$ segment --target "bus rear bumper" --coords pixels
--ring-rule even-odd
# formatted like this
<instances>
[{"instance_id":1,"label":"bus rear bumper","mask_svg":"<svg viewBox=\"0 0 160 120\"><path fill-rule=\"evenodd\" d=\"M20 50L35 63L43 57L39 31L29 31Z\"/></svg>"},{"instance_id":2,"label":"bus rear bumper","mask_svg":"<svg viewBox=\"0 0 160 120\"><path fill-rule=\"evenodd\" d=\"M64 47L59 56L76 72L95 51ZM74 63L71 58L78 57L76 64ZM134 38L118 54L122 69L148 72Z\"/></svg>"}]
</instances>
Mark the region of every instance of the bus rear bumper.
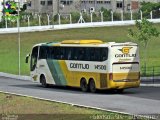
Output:
<instances>
[{"instance_id":1,"label":"bus rear bumper","mask_svg":"<svg viewBox=\"0 0 160 120\"><path fill-rule=\"evenodd\" d=\"M108 89L123 89L132 88L136 88L140 86L140 80L133 81L129 81L125 80L127 81L114 81L110 82L109 86L108 84Z\"/></svg>"}]
</instances>

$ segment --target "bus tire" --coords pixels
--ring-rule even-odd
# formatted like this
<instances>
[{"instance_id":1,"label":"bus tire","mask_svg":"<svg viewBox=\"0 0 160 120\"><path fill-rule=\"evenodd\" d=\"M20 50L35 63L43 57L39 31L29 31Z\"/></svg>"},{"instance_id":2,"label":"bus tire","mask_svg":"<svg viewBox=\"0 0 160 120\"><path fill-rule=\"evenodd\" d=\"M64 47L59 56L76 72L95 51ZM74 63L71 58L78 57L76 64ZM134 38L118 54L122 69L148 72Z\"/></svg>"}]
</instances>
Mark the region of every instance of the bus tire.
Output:
<instances>
[{"instance_id":1,"label":"bus tire","mask_svg":"<svg viewBox=\"0 0 160 120\"><path fill-rule=\"evenodd\" d=\"M89 82L89 88L90 92L95 93L96 91L96 87L95 82L92 78Z\"/></svg>"},{"instance_id":2,"label":"bus tire","mask_svg":"<svg viewBox=\"0 0 160 120\"><path fill-rule=\"evenodd\" d=\"M40 78L40 82L42 86L42 87L47 88L48 86L47 82L46 84L46 79L44 75L41 75Z\"/></svg>"},{"instance_id":3,"label":"bus tire","mask_svg":"<svg viewBox=\"0 0 160 120\"><path fill-rule=\"evenodd\" d=\"M80 87L83 92L87 92L88 90L88 85L86 81L86 79L82 78L80 82Z\"/></svg>"}]
</instances>

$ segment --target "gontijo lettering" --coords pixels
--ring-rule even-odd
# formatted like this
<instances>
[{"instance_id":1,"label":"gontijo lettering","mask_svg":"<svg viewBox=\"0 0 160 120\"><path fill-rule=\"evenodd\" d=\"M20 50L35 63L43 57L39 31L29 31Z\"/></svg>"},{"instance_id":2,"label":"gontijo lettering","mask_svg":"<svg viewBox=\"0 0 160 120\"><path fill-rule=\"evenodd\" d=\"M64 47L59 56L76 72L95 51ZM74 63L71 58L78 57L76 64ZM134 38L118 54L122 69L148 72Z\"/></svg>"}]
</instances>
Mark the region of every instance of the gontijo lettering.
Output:
<instances>
[{"instance_id":1,"label":"gontijo lettering","mask_svg":"<svg viewBox=\"0 0 160 120\"><path fill-rule=\"evenodd\" d=\"M70 63L70 68L85 69L89 69L89 64L85 64L77 63Z\"/></svg>"},{"instance_id":2,"label":"gontijo lettering","mask_svg":"<svg viewBox=\"0 0 160 120\"><path fill-rule=\"evenodd\" d=\"M121 57L136 57L136 54L129 54L131 49L134 47L124 47L121 49L117 49L123 53L124 54L115 54L115 56L116 58Z\"/></svg>"}]
</instances>

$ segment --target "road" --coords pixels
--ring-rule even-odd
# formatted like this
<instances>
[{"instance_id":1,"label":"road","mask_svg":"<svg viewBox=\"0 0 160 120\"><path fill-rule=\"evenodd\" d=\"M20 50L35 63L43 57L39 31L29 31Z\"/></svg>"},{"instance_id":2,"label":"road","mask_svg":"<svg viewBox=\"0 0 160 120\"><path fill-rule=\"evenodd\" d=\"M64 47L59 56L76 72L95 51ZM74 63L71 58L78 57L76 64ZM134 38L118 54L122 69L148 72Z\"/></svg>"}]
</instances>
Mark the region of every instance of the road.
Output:
<instances>
[{"instance_id":1,"label":"road","mask_svg":"<svg viewBox=\"0 0 160 120\"><path fill-rule=\"evenodd\" d=\"M0 77L0 91L10 92L20 94L32 96L37 97L54 100L71 103L81 105L96 107L108 110L111 110L120 112L124 112L136 115L145 114L159 114L160 116L160 97L159 90L160 92L160 87L143 87L131 89L127 89L123 94L112 93L108 91L100 91L97 93L84 93L80 91L80 89L60 87L58 87L42 88L39 84L35 83L30 82L32 81L27 81L12 79L10 78Z\"/></svg>"}]
</instances>

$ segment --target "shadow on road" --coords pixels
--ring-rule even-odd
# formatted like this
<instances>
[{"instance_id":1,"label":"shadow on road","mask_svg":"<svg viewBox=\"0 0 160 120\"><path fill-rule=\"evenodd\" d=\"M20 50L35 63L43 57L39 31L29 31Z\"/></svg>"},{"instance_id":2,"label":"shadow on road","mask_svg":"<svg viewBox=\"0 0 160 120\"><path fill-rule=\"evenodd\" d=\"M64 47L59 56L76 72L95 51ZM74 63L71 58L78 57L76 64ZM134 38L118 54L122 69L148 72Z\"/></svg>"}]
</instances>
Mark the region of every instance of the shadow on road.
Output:
<instances>
[{"instance_id":1,"label":"shadow on road","mask_svg":"<svg viewBox=\"0 0 160 120\"><path fill-rule=\"evenodd\" d=\"M105 95L110 95L121 94L125 95L132 94L136 94L138 91L131 90L133 91L128 90L124 90L124 92L122 93L118 93L117 91L113 90L97 90L96 93L84 92L82 92L80 88L71 87L67 86L57 86L51 85L47 88L43 88L40 84L36 85L38 84L23 84L19 85L9 85L11 86L25 88L37 89L35 90L40 89L38 90L52 91L61 92L66 93L64 92L69 93L78 94L76 93L81 94L90 94Z\"/></svg>"}]
</instances>

